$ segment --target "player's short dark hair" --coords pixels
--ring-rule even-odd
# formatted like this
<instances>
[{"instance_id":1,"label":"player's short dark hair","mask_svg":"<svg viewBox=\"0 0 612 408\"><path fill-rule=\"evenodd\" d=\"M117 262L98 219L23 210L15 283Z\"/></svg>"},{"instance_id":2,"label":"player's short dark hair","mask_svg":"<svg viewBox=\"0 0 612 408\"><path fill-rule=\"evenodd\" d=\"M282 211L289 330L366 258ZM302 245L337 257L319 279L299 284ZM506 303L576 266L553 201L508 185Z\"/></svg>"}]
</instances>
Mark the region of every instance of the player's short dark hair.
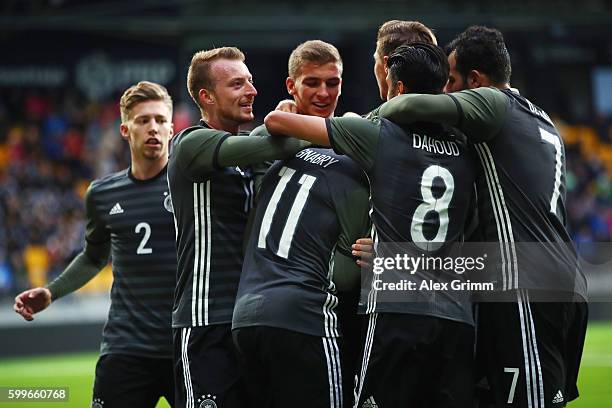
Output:
<instances>
[{"instance_id":1,"label":"player's short dark hair","mask_svg":"<svg viewBox=\"0 0 612 408\"><path fill-rule=\"evenodd\" d=\"M448 55L455 50L456 68L465 81L471 70L476 70L487 75L494 84L504 84L510 82L511 72L511 63L509 54L502 34L499 30L482 26L471 26L453 40L447 47Z\"/></svg>"},{"instance_id":2,"label":"player's short dark hair","mask_svg":"<svg viewBox=\"0 0 612 408\"><path fill-rule=\"evenodd\" d=\"M417 21L390 20L382 24L379 29L377 34L376 51L380 58L390 55L398 46L405 44L414 42L429 43L436 44L436 38L431 29L422 23Z\"/></svg>"},{"instance_id":3,"label":"player's short dark hair","mask_svg":"<svg viewBox=\"0 0 612 408\"><path fill-rule=\"evenodd\" d=\"M403 45L399 47L388 57L387 66L389 70L389 74L394 86L400 79L409 93L414 93L437 94L441 93L448 79L449 71L449 64L443 49L436 45L427 43L412 43L407 45Z\"/></svg>"},{"instance_id":4,"label":"player's short dark hair","mask_svg":"<svg viewBox=\"0 0 612 408\"><path fill-rule=\"evenodd\" d=\"M343 64L341 57L336 47L329 43L319 40L310 40L299 45L294 49L290 55L288 63L288 72L289 76L295 79L300 75L303 65L307 63L313 63L319 65L323 65L331 62L339 64L341 73Z\"/></svg>"}]
</instances>

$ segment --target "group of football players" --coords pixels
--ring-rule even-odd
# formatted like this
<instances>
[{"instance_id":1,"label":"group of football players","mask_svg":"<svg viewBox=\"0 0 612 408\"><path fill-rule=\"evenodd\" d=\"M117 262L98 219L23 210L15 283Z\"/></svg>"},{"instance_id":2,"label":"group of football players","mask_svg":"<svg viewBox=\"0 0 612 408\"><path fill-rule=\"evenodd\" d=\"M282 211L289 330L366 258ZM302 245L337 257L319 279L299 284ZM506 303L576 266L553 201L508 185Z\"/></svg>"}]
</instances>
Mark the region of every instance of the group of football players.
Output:
<instances>
[{"instance_id":1,"label":"group of football players","mask_svg":"<svg viewBox=\"0 0 612 408\"><path fill-rule=\"evenodd\" d=\"M202 116L199 122L175 135L172 123L172 100L163 86L145 80L127 89L121 99L121 136L130 144L131 167L93 182L86 193L86 233L84 249L58 278L43 288L30 289L16 296L14 310L28 320L59 298L81 287L104 267L111 255L114 278L109 315L96 368L92 405L106 407L154 407L161 395L174 407L391 407L562 407L579 395L576 385L587 321L586 285L567 231L565 209L565 156L562 138L546 113L510 87L511 63L501 32L477 25L467 29L442 50L432 30L419 22L394 20L383 23L377 34L373 69L384 104L363 115L333 116L342 88L343 63L336 46L319 40L305 41L289 57L286 87L293 100L282 101L250 135L239 130L254 119L253 104L257 93L243 53L233 46L195 52L187 76L187 87ZM371 256L383 257L401 250L415 256L444 254L462 242L489 243L486 279L494 285L496 296L476 300L470 293L417 291L409 296L384 294L368 266ZM440 281L470 278L454 271L415 271L420 278ZM402 271L390 269L384 279L402 279ZM422 147L426 138L433 148Z\"/></svg>"}]
</instances>

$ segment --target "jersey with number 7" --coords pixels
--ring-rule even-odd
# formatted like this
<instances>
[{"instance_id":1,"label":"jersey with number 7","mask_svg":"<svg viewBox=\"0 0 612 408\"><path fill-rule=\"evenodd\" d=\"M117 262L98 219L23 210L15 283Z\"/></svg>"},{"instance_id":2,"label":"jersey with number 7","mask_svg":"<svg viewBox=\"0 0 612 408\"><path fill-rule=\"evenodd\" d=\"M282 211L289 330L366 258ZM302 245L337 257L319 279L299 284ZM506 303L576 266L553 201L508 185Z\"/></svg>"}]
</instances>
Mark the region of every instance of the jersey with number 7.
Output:
<instances>
[{"instance_id":1,"label":"jersey with number 7","mask_svg":"<svg viewBox=\"0 0 612 408\"><path fill-rule=\"evenodd\" d=\"M402 95L381 106L379 114L399 123L429 120L458 126L474 145L477 155L478 170L477 185L479 219L484 241L498 243L497 253L498 265L491 280L495 281L497 290L530 289L576 293L586 299L586 281L576 261L576 255L566 228L565 199L565 154L563 142L553 123L546 113L512 89L479 88L445 95Z\"/></svg>"},{"instance_id":2,"label":"jersey with number 7","mask_svg":"<svg viewBox=\"0 0 612 408\"><path fill-rule=\"evenodd\" d=\"M424 123L402 128L387 120L354 118L333 118L326 121L330 142L335 151L353 158L368 175L371 192L371 215L374 226L373 237L380 250L394 252L392 243L403 243L396 247L398 251L408 250L410 255L417 258L431 255L438 256L444 254L450 243L462 240L465 225L470 212L475 172L472 159L463 142L452 132L438 125ZM403 302L401 298L384 298L385 292L373 286L367 295L363 289L360 304L361 309L367 306L367 312L388 312L421 314L473 324L470 304L464 295L449 291L435 293L428 291L413 291ZM451 271L440 270L424 272L419 270L413 277L420 277L426 280L447 281L465 278ZM398 269L384 273L393 273L397 278L394 283L400 283L405 276ZM384 250L380 244L385 244Z\"/></svg>"}]
</instances>

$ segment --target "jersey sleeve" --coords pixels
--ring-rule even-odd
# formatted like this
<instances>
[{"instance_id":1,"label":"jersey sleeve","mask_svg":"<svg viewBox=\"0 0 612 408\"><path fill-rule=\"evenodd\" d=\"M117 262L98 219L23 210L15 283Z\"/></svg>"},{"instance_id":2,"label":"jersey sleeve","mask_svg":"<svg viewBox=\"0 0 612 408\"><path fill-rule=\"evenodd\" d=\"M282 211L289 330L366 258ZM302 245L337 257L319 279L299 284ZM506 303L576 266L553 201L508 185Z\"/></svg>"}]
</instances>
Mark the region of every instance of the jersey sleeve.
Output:
<instances>
[{"instance_id":1,"label":"jersey sleeve","mask_svg":"<svg viewBox=\"0 0 612 408\"><path fill-rule=\"evenodd\" d=\"M176 156L176 160L179 168L185 175L191 178L196 178L201 177L212 171L217 167L216 163L219 150L224 140L232 135L227 132L210 129L199 129L191 132L183 137L183 138L174 148L173 152Z\"/></svg>"},{"instance_id":2,"label":"jersey sleeve","mask_svg":"<svg viewBox=\"0 0 612 408\"><path fill-rule=\"evenodd\" d=\"M100 218L96 209L94 197L95 192L91 185L86 193L85 199L87 220L86 227L85 247L82 252L78 254L60 275L50 283L47 287L52 293L52 299L56 300L82 287L97 274L102 270L107 263L110 253L110 233L103 222Z\"/></svg>"},{"instance_id":3,"label":"jersey sleeve","mask_svg":"<svg viewBox=\"0 0 612 408\"><path fill-rule=\"evenodd\" d=\"M409 124L417 122L435 122L457 127L464 132L470 141L475 142L487 141L495 136L501 128L506 116L508 102L506 96L496 88L478 88L471 90L466 90L450 94L429 95L421 94L407 94L396 96L382 105L379 109L379 115L399 124Z\"/></svg>"},{"instance_id":4,"label":"jersey sleeve","mask_svg":"<svg viewBox=\"0 0 612 408\"><path fill-rule=\"evenodd\" d=\"M270 134L264 124L258 126L251 131L249 135L252 136L270 136Z\"/></svg>"},{"instance_id":5,"label":"jersey sleeve","mask_svg":"<svg viewBox=\"0 0 612 408\"><path fill-rule=\"evenodd\" d=\"M263 136L259 137L247 136L229 136L221 143L218 155L217 162L220 167L233 166L245 166L272 160L285 159L290 157L302 149L311 145L311 143L297 139L277 136Z\"/></svg>"},{"instance_id":6,"label":"jersey sleeve","mask_svg":"<svg viewBox=\"0 0 612 408\"><path fill-rule=\"evenodd\" d=\"M246 166L271 160L287 158L311 144L297 139L271 136L254 137L246 135L232 135L226 132L208 129L199 129L185 135L175 148L176 159L183 173L190 178L198 178L220 168L231 166Z\"/></svg>"},{"instance_id":7,"label":"jersey sleeve","mask_svg":"<svg viewBox=\"0 0 612 408\"><path fill-rule=\"evenodd\" d=\"M508 106L508 97L496 88L478 88L471 90L466 90L448 95L457 105L460 115L457 127L463 131L471 142L476 142L486 141L495 137L501 129L506 118Z\"/></svg>"},{"instance_id":8,"label":"jersey sleeve","mask_svg":"<svg viewBox=\"0 0 612 408\"><path fill-rule=\"evenodd\" d=\"M336 153L345 155L350 157L358 163L361 167L367 171L372 169L378 146L381 125L379 119L368 120L363 118L347 117L343 118L334 118L326 119L326 125L330 144Z\"/></svg>"},{"instance_id":9,"label":"jersey sleeve","mask_svg":"<svg viewBox=\"0 0 612 408\"><path fill-rule=\"evenodd\" d=\"M256 194L259 192L264 177L268 169L273 165L274 161L270 160L262 162L253 164L251 167L252 173L254 177L255 190ZM262 124L254 129L250 132L250 136L255 137L267 137L271 136L264 124Z\"/></svg>"},{"instance_id":10,"label":"jersey sleeve","mask_svg":"<svg viewBox=\"0 0 612 408\"><path fill-rule=\"evenodd\" d=\"M338 203L336 211L338 216L341 228L341 232L337 242L333 272L334 280L339 290L348 290L358 286L360 278L360 269L353 258L352 253L352 246L357 239L367 237L370 229L370 222L368 214L369 208L369 191L363 186L359 186L346 197L342 202Z\"/></svg>"},{"instance_id":11,"label":"jersey sleeve","mask_svg":"<svg viewBox=\"0 0 612 408\"><path fill-rule=\"evenodd\" d=\"M96 207L95 196L95 189L94 184L91 184L85 194L85 202L86 222L85 237L86 243L95 246L110 243L110 231L107 227L104 221L100 215Z\"/></svg>"}]
</instances>

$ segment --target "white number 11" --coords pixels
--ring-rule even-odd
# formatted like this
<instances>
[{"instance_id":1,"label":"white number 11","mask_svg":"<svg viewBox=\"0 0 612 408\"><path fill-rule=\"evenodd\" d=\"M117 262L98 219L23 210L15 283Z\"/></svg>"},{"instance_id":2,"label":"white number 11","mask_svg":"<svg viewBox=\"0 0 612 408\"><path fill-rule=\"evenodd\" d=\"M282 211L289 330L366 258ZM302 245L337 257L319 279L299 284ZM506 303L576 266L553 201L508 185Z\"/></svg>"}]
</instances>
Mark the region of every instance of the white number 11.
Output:
<instances>
[{"instance_id":1,"label":"white number 11","mask_svg":"<svg viewBox=\"0 0 612 408\"><path fill-rule=\"evenodd\" d=\"M282 233L278 248L277 255L286 259L288 255L300 215L306 203L310 190L317 179L313 176L305 174L299 179L300 188L295 198ZM273 218L282 195L287 185L295 173L295 170L287 167L282 167L279 173L280 179L275 189L269 202L263 217L258 240L258 248L266 248L266 239L269 232Z\"/></svg>"}]
</instances>

